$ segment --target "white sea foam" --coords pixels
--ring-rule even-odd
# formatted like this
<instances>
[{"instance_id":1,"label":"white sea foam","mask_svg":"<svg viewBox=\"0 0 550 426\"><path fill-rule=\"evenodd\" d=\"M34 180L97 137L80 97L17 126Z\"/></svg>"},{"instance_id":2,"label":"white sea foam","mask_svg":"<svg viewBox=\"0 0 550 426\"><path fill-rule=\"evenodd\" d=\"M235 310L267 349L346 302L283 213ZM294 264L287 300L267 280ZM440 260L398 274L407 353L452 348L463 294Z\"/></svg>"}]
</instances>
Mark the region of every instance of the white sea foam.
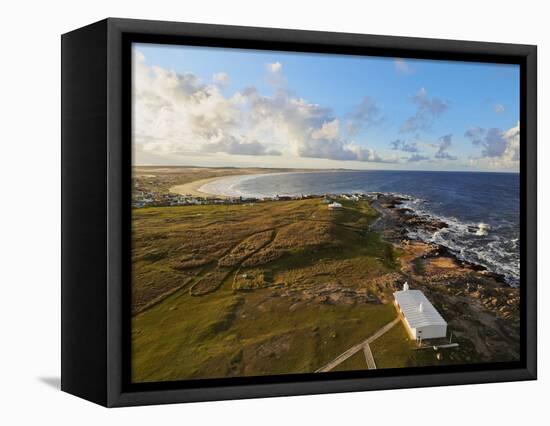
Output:
<instances>
[{"instance_id":1,"label":"white sea foam","mask_svg":"<svg viewBox=\"0 0 550 426\"><path fill-rule=\"evenodd\" d=\"M429 204L424 200L407 196L401 196L406 199L401 205L411 210L417 215L423 216L442 221L447 224L448 228L442 228L432 233L424 230L409 231L409 237L427 242L434 243L447 247L458 259L483 266L494 272L501 274L509 284L514 286L519 284L519 256L510 255L514 250L503 250L503 244L507 244L496 233L489 235L490 225L485 223L465 223L453 217L434 214L425 204ZM513 249L517 249L518 239L513 239L509 241ZM484 243L480 246L479 238L485 239Z\"/></svg>"},{"instance_id":2,"label":"white sea foam","mask_svg":"<svg viewBox=\"0 0 550 426\"><path fill-rule=\"evenodd\" d=\"M476 235L481 236L486 236L488 233L490 229L490 226L487 224L483 223L479 223L478 226L478 230L476 231Z\"/></svg>"}]
</instances>

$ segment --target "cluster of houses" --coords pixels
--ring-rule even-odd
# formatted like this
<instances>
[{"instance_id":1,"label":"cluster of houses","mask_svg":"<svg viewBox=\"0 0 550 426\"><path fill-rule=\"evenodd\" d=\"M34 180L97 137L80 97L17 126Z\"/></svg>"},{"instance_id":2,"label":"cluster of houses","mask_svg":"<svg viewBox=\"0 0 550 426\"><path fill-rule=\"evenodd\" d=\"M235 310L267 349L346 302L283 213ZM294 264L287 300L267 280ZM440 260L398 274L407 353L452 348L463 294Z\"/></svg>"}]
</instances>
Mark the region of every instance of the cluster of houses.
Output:
<instances>
[{"instance_id":1,"label":"cluster of houses","mask_svg":"<svg viewBox=\"0 0 550 426\"><path fill-rule=\"evenodd\" d=\"M333 199L340 199L352 201L368 200L372 201L378 199L378 194L374 193L367 194L359 193L355 193L353 194L344 194L332 195L326 194L321 201L321 203L327 205L328 210L339 210L343 208L343 205L339 202Z\"/></svg>"},{"instance_id":2,"label":"cluster of houses","mask_svg":"<svg viewBox=\"0 0 550 426\"><path fill-rule=\"evenodd\" d=\"M196 205L221 204L246 204L269 201L286 201L302 199L319 198L319 196L313 195L287 196L279 195L272 197L257 198L253 197L230 197L226 198L208 197L200 197L189 194L184 195L171 193L159 193L135 189L133 193L132 207L137 208L150 207L171 206Z\"/></svg>"},{"instance_id":3,"label":"cluster of houses","mask_svg":"<svg viewBox=\"0 0 550 426\"><path fill-rule=\"evenodd\" d=\"M244 197L235 198L198 197L190 194L185 195L169 193L158 193L135 191L133 195L133 199L132 204L134 208L170 206L199 205L216 204L228 204L249 203L259 201L257 198L242 198Z\"/></svg>"},{"instance_id":4,"label":"cluster of houses","mask_svg":"<svg viewBox=\"0 0 550 426\"><path fill-rule=\"evenodd\" d=\"M201 201L195 197L190 197L182 195L167 193L168 194L146 191L134 190L132 204L134 208L139 208L151 206L174 206L190 204L201 204Z\"/></svg>"},{"instance_id":5,"label":"cluster of houses","mask_svg":"<svg viewBox=\"0 0 550 426\"><path fill-rule=\"evenodd\" d=\"M338 210L343 208L342 204L334 199L353 201L368 200L376 199L376 194L360 194L362 193L332 195L327 194L323 196L314 194L294 196L284 195L276 195L272 197L257 198L253 197L230 197L226 198L208 197L202 197L189 194L161 193L141 189L136 185L133 192L132 206L135 208L167 206L199 205L216 204L234 204L251 203L271 201L285 201L307 199L315 199L322 198L321 203L327 205L328 209L333 210Z\"/></svg>"}]
</instances>

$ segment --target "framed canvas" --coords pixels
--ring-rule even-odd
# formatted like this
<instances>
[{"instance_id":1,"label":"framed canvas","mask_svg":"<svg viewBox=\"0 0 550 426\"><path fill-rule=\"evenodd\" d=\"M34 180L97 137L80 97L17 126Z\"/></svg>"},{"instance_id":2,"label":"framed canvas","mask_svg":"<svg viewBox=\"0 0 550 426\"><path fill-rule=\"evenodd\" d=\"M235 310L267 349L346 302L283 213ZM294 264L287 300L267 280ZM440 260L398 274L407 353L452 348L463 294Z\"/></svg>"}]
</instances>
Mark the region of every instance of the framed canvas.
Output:
<instances>
[{"instance_id":1,"label":"framed canvas","mask_svg":"<svg viewBox=\"0 0 550 426\"><path fill-rule=\"evenodd\" d=\"M111 18L62 35L62 390L106 406L119 406L525 380L536 379L536 46L118 19Z\"/></svg>"}]
</instances>

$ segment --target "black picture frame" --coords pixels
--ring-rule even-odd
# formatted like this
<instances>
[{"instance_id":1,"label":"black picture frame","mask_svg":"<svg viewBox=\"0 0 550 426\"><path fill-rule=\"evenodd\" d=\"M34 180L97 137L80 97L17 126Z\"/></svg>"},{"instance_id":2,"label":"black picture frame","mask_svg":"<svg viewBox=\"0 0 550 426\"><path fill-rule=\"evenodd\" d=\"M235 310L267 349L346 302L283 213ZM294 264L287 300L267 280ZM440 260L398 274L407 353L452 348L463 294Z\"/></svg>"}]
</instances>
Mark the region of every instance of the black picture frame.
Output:
<instances>
[{"instance_id":1,"label":"black picture frame","mask_svg":"<svg viewBox=\"0 0 550 426\"><path fill-rule=\"evenodd\" d=\"M355 391L527 380L536 380L536 290L537 257L536 250L537 46L525 45L259 28L110 18L62 35L62 390L105 406L122 406ZM130 180L131 176L130 101L131 42L144 42L258 49L520 64L521 93L520 118L520 182L521 206L520 231L521 253L521 360L513 363L482 364L448 367L409 368L356 372L290 375L133 384L129 382L130 328Z\"/></svg>"}]
</instances>

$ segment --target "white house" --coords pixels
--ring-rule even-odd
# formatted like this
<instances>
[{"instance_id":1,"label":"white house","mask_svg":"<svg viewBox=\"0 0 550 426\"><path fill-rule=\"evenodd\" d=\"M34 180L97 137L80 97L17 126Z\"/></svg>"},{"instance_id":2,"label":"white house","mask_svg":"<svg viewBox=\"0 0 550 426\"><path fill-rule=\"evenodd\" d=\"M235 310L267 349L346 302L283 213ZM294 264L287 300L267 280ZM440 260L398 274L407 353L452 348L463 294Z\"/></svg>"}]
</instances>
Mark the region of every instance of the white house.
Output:
<instances>
[{"instance_id":1,"label":"white house","mask_svg":"<svg viewBox=\"0 0 550 426\"><path fill-rule=\"evenodd\" d=\"M398 291L394 293L395 305L398 310L403 316L405 326L409 334L412 339L423 339L442 338L446 337L447 329L447 323L426 297L420 290L410 290L408 284L409 283L405 283L402 291Z\"/></svg>"},{"instance_id":2,"label":"white house","mask_svg":"<svg viewBox=\"0 0 550 426\"><path fill-rule=\"evenodd\" d=\"M341 209L343 205L337 202L334 202L328 205L328 209L332 210L337 209Z\"/></svg>"}]
</instances>

